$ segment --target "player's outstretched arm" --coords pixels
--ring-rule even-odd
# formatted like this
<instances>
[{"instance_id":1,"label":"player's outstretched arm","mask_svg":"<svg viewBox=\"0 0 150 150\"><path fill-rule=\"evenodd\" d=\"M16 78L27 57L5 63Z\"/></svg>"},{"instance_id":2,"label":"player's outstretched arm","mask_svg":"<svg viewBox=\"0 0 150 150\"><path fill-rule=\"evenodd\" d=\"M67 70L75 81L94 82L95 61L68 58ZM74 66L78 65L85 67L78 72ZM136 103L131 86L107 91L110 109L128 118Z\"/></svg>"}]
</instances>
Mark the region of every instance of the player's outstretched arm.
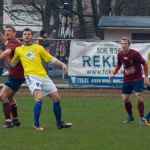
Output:
<instances>
[{"instance_id":1,"label":"player's outstretched arm","mask_svg":"<svg viewBox=\"0 0 150 150\"><path fill-rule=\"evenodd\" d=\"M67 72L67 66L62 62L57 59L56 58L55 64L59 66L63 69L66 74Z\"/></svg>"},{"instance_id":2,"label":"player's outstretched arm","mask_svg":"<svg viewBox=\"0 0 150 150\"><path fill-rule=\"evenodd\" d=\"M8 41L6 37L0 32L0 39L2 43L6 45Z\"/></svg>"}]
</instances>

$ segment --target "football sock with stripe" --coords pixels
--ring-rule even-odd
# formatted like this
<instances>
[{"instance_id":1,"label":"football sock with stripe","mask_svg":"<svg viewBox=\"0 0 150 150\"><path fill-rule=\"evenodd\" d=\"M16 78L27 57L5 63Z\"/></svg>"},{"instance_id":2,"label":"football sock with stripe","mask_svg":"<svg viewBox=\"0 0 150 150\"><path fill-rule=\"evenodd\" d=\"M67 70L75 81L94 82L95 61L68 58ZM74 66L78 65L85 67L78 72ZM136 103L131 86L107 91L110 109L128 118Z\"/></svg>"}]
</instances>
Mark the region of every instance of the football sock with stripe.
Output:
<instances>
[{"instance_id":1,"label":"football sock with stripe","mask_svg":"<svg viewBox=\"0 0 150 150\"><path fill-rule=\"evenodd\" d=\"M18 118L17 105L15 104L10 105L11 107L11 113L13 118Z\"/></svg>"},{"instance_id":2,"label":"football sock with stripe","mask_svg":"<svg viewBox=\"0 0 150 150\"><path fill-rule=\"evenodd\" d=\"M127 112L129 116L132 116L132 104L129 102L125 102L124 105Z\"/></svg>"},{"instance_id":3,"label":"football sock with stripe","mask_svg":"<svg viewBox=\"0 0 150 150\"><path fill-rule=\"evenodd\" d=\"M3 112L6 120L11 119L11 113L10 115L11 109L10 110L10 105L7 101L7 103L4 103L3 106Z\"/></svg>"},{"instance_id":4,"label":"football sock with stripe","mask_svg":"<svg viewBox=\"0 0 150 150\"><path fill-rule=\"evenodd\" d=\"M143 118L144 116L144 103L145 102L142 101L138 102L138 104L137 109L138 107L140 117Z\"/></svg>"},{"instance_id":5,"label":"football sock with stripe","mask_svg":"<svg viewBox=\"0 0 150 150\"><path fill-rule=\"evenodd\" d=\"M34 108L34 125L38 126L39 124L39 119L41 111L42 106L42 102L40 102L36 100L35 99Z\"/></svg>"},{"instance_id":6,"label":"football sock with stripe","mask_svg":"<svg viewBox=\"0 0 150 150\"><path fill-rule=\"evenodd\" d=\"M60 103L58 100L57 102L53 102L53 112L54 112L57 125L60 125L62 123L61 116L61 108Z\"/></svg>"}]
</instances>

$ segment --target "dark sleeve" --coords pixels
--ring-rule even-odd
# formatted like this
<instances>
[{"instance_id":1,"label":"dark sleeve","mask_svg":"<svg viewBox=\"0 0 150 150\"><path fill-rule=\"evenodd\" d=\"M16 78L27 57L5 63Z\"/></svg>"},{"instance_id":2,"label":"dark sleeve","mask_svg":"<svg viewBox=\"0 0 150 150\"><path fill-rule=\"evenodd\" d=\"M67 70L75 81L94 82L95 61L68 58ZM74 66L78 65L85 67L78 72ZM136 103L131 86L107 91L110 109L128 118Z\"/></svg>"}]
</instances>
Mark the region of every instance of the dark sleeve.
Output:
<instances>
[{"instance_id":1,"label":"dark sleeve","mask_svg":"<svg viewBox=\"0 0 150 150\"><path fill-rule=\"evenodd\" d=\"M145 60L141 55L139 52L137 52L135 58L136 58L136 62L137 61L144 65L146 61Z\"/></svg>"}]
</instances>

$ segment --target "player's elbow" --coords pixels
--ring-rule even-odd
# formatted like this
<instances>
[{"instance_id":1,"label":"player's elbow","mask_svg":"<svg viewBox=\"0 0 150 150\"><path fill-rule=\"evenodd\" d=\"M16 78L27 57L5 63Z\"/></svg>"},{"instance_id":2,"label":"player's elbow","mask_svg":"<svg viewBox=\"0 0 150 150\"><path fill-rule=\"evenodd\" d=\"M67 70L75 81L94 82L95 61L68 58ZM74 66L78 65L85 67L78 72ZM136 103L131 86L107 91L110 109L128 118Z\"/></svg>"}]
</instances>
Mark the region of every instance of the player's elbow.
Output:
<instances>
[{"instance_id":1,"label":"player's elbow","mask_svg":"<svg viewBox=\"0 0 150 150\"><path fill-rule=\"evenodd\" d=\"M11 62L10 61L10 66L13 67L17 66L16 65L15 63Z\"/></svg>"}]
</instances>

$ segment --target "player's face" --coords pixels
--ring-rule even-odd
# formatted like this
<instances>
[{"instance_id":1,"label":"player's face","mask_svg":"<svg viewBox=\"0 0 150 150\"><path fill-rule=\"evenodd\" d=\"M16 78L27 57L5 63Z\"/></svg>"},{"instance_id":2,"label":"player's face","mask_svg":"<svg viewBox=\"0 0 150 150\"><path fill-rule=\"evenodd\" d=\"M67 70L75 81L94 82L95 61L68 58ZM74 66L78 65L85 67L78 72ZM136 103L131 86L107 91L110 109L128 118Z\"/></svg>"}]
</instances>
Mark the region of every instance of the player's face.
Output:
<instances>
[{"instance_id":1,"label":"player's face","mask_svg":"<svg viewBox=\"0 0 150 150\"><path fill-rule=\"evenodd\" d=\"M23 38L24 42L29 43L32 41L32 35L31 31L24 31L23 34Z\"/></svg>"},{"instance_id":2,"label":"player's face","mask_svg":"<svg viewBox=\"0 0 150 150\"><path fill-rule=\"evenodd\" d=\"M5 33L5 36L7 39L8 40L14 39L16 35L16 31L15 33L11 28L6 28L4 29Z\"/></svg>"},{"instance_id":3,"label":"player's face","mask_svg":"<svg viewBox=\"0 0 150 150\"><path fill-rule=\"evenodd\" d=\"M121 49L124 51L128 51L129 49L129 45L130 47L128 40L122 40L121 43Z\"/></svg>"}]
</instances>

